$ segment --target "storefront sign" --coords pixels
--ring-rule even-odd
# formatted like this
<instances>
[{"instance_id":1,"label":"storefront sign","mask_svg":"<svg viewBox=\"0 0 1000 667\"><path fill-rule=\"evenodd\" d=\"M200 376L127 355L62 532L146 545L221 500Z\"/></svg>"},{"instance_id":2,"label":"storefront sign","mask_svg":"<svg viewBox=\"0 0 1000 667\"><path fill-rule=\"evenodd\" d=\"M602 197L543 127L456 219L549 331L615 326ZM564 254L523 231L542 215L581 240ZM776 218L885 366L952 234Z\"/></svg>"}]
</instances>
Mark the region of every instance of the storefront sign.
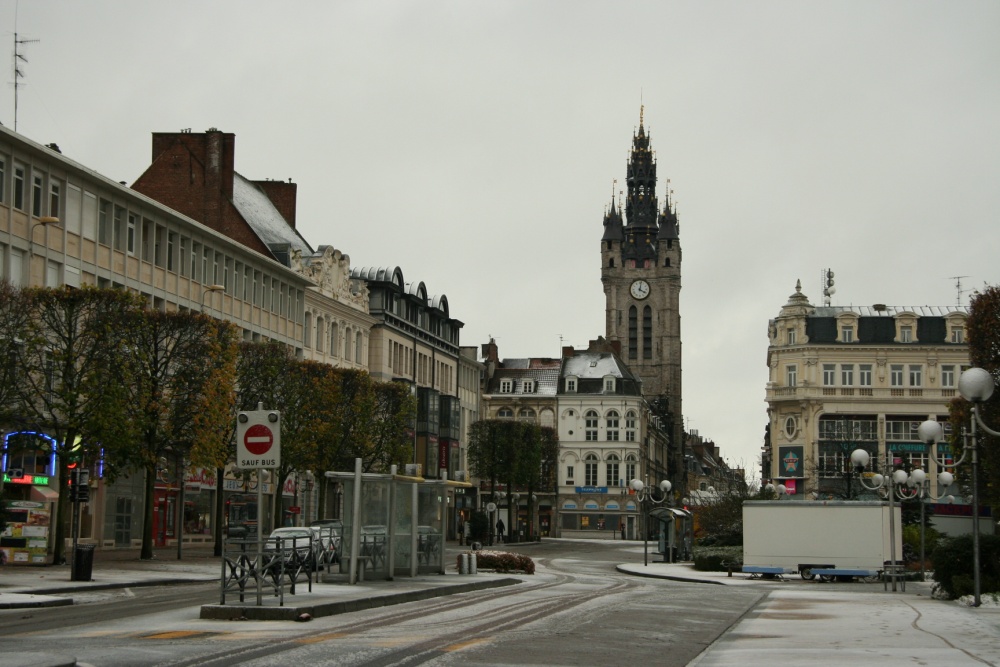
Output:
<instances>
[{"instance_id":1,"label":"storefront sign","mask_svg":"<svg viewBox=\"0 0 1000 667\"><path fill-rule=\"evenodd\" d=\"M608 486L579 486L575 488L577 494L589 493L593 494L595 493L604 494L608 493Z\"/></svg>"},{"instance_id":2,"label":"storefront sign","mask_svg":"<svg viewBox=\"0 0 1000 667\"><path fill-rule=\"evenodd\" d=\"M12 478L5 473L3 480L5 484L9 483L14 484L29 484L47 486L50 481L50 477L41 475L26 474L20 477Z\"/></svg>"}]
</instances>

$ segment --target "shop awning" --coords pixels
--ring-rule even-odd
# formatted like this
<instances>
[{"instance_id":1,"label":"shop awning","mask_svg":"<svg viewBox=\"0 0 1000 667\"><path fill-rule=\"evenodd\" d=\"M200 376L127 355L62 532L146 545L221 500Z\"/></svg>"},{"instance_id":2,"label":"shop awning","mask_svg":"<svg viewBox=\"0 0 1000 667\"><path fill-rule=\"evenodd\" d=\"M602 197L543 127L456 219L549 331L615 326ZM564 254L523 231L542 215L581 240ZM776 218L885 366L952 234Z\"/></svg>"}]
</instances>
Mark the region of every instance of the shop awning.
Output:
<instances>
[{"instance_id":1,"label":"shop awning","mask_svg":"<svg viewBox=\"0 0 1000 667\"><path fill-rule=\"evenodd\" d=\"M57 492L46 486L31 485L30 500L38 502L56 502L60 496Z\"/></svg>"}]
</instances>

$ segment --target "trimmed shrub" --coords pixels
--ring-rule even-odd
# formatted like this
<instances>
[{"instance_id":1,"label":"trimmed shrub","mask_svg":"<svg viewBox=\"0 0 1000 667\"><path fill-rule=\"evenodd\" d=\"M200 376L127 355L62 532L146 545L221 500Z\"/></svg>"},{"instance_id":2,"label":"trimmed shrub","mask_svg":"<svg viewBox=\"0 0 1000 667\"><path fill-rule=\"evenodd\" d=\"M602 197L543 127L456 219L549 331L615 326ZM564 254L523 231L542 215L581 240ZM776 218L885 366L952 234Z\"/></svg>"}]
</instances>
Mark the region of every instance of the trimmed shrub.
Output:
<instances>
[{"instance_id":1,"label":"trimmed shrub","mask_svg":"<svg viewBox=\"0 0 1000 667\"><path fill-rule=\"evenodd\" d=\"M464 552L470 555L474 554L477 559L477 569L493 570L498 573L522 572L526 574L535 574L535 565L532 559L526 555L506 552L479 550ZM459 554L456 563L456 567L461 568L461 554Z\"/></svg>"},{"instance_id":2,"label":"trimmed shrub","mask_svg":"<svg viewBox=\"0 0 1000 667\"><path fill-rule=\"evenodd\" d=\"M931 555L931 563L934 571L935 593L954 599L973 594L974 583L973 574L973 544L971 535L964 535L952 538L942 538ZM1000 592L1000 536L992 535L980 535L980 587L983 594Z\"/></svg>"},{"instance_id":3,"label":"trimmed shrub","mask_svg":"<svg viewBox=\"0 0 1000 667\"><path fill-rule=\"evenodd\" d=\"M693 550L694 569L701 571L728 571L729 566L738 571L742 567L743 551L743 546L712 546L708 547L696 546Z\"/></svg>"}]
</instances>

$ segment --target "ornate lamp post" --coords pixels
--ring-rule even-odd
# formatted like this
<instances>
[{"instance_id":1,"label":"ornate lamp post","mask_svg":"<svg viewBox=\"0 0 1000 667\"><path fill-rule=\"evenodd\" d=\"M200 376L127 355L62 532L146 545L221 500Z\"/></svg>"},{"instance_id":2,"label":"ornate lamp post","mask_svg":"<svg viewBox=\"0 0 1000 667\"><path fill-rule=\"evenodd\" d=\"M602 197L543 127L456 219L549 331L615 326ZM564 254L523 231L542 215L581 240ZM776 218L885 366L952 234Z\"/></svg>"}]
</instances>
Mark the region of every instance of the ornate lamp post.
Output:
<instances>
[{"instance_id":1,"label":"ornate lamp post","mask_svg":"<svg viewBox=\"0 0 1000 667\"><path fill-rule=\"evenodd\" d=\"M983 422L979 412L979 405L991 397L995 387L992 375L982 368L969 368L961 374L958 385L959 393L967 400L971 402L973 407L968 436L968 444L966 448L970 454L972 465L973 540L974 598L974 606L979 607L981 603L980 574L979 517L978 488L977 426L993 437L1000 437L1000 432L992 429Z\"/></svg>"},{"instance_id":2,"label":"ornate lamp post","mask_svg":"<svg viewBox=\"0 0 1000 667\"><path fill-rule=\"evenodd\" d=\"M653 494L653 488L648 488L640 479L631 479L630 486L635 493L636 498L645 508L643 529L644 545L644 566L648 566L648 534L649 514L653 506L662 504L667 501L672 486L670 482L666 480L662 480L658 486L661 492L661 496L658 500Z\"/></svg>"}]
</instances>

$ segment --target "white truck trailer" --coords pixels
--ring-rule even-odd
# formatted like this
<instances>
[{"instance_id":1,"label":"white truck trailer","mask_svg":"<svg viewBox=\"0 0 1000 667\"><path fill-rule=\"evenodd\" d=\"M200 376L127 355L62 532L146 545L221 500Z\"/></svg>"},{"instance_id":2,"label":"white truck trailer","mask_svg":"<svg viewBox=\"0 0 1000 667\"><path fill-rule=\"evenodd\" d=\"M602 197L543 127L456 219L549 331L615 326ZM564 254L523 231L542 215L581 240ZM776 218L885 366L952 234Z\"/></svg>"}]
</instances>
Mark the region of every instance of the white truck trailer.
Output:
<instances>
[{"instance_id":1,"label":"white truck trailer","mask_svg":"<svg viewBox=\"0 0 1000 667\"><path fill-rule=\"evenodd\" d=\"M866 501L779 501L748 501L743 504L743 526L744 536L743 571L755 575L771 577L798 572L803 579L812 579L818 574L824 577L845 576L874 577L902 559L902 527L899 504L894 504L891 515L888 502ZM891 547L891 533L895 544L895 552Z\"/></svg>"}]
</instances>

